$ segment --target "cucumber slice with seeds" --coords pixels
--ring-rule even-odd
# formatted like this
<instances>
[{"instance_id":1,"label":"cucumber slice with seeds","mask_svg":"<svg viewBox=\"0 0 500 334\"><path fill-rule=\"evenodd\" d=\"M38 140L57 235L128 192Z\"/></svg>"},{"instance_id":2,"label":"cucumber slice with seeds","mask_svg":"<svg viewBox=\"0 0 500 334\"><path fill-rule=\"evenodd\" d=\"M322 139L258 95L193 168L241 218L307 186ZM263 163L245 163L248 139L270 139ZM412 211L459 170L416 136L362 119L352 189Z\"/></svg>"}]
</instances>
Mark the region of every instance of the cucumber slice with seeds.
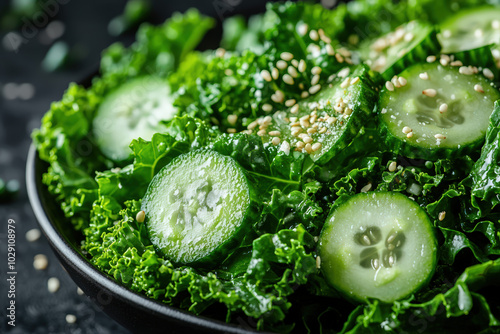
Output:
<instances>
[{"instance_id":1,"label":"cucumber slice with seeds","mask_svg":"<svg viewBox=\"0 0 500 334\"><path fill-rule=\"evenodd\" d=\"M441 24L441 31L437 36L443 48L443 52L447 53L451 53L480 47L495 43L500 43L500 7L485 6L483 7L465 10L461 11Z\"/></svg>"},{"instance_id":2,"label":"cucumber slice with seeds","mask_svg":"<svg viewBox=\"0 0 500 334\"><path fill-rule=\"evenodd\" d=\"M389 79L410 65L420 61L424 61L428 54L434 54L439 52L440 46L436 37L436 32L431 25L415 20L402 25L391 32L378 38L374 41L372 40L366 42L364 46L361 46L363 57L372 70L380 72L385 79Z\"/></svg>"},{"instance_id":3,"label":"cucumber slice with seeds","mask_svg":"<svg viewBox=\"0 0 500 334\"><path fill-rule=\"evenodd\" d=\"M132 80L121 86L115 91L106 96L96 113L93 123L93 132L99 147L104 155L117 162L128 160L132 153L129 147L132 140L140 137L146 140L150 140L153 134L161 131L162 127L160 120L170 120L177 114L177 110L173 105L173 101L168 84L163 79L152 77L144 77Z\"/></svg>"},{"instance_id":4,"label":"cucumber slice with seeds","mask_svg":"<svg viewBox=\"0 0 500 334\"><path fill-rule=\"evenodd\" d=\"M264 127L264 131L257 133L263 136L264 141L268 141L277 145L285 142L289 145L288 149L308 153L311 159L318 164L323 164L327 162L350 143L370 116L375 105L377 93L374 89L375 85L369 76L367 67L359 67L351 75L347 75L349 69L344 70L331 87L324 88L316 95L310 97L292 106L288 111L278 112L272 117L267 118L269 125ZM260 126L265 125L266 121L262 120Z\"/></svg>"},{"instance_id":5,"label":"cucumber slice with seeds","mask_svg":"<svg viewBox=\"0 0 500 334\"><path fill-rule=\"evenodd\" d=\"M429 281L433 274L437 259L437 243L431 222L424 210L415 202L400 193L388 192L370 192L357 194L338 206L328 218L320 236L318 249L321 260L321 269L328 282L338 290L354 300L366 302L368 298L374 298L390 303L414 293Z\"/></svg>"},{"instance_id":6,"label":"cucumber slice with seeds","mask_svg":"<svg viewBox=\"0 0 500 334\"><path fill-rule=\"evenodd\" d=\"M495 101L500 98L500 93L496 87L492 86L491 82L482 76L473 74L477 69L470 67L445 67L436 62L429 64L417 64L402 72L399 76L405 78L407 83L399 88L388 82L380 94L379 107L382 134L386 135L386 144L395 152L411 158L418 158L430 159L438 157L449 157L468 152L477 147L483 142Z\"/></svg>"},{"instance_id":7,"label":"cucumber slice with seeds","mask_svg":"<svg viewBox=\"0 0 500 334\"><path fill-rule=\"evenodd\" d=\"M198 150L179 156L158 172L151 182L143 199L142 209L146 214L146 222L151 241L160 252L176 263L194 265L210 264L223 261L228 253L240 242L250 227L253 220L254 205L250 198L250 187L242 169L234 159L209 150Z\"/></svg>"}]
</instances>

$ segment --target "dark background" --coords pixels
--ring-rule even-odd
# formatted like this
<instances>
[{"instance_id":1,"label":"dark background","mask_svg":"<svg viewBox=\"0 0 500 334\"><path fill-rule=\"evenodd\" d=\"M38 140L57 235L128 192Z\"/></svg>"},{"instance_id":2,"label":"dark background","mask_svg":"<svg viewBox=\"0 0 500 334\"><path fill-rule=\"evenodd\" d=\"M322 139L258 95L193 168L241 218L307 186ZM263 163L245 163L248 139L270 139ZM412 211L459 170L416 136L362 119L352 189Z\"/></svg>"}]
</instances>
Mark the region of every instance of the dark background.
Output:
<instances>
[{"instance_id":1,"label":"dark background","mask_svg":"<svg viewBox=\"0 0 500 334\"><path fill-rule=\"evenodd\" d=\"M30 135L33 129L39 127L42 116L49 108L51 101L58 100L70 82L78 82L95 73L98 67L101 51L115 41L121 41L128 45L134 40L134 30L118 37L109 34L107 29L109 21L123 12L126 1L84 0L49 0L53 7L45 8L42 3L34 13L16 18L19 24L17 29L0 29L0 177L4 180L19 180L20 192L15 200L0 205L0 333L127 333L124 329L104 314L85 296L78 295L76 286L58 263L44 236L35 242L28 242L25 237L26 231L38 227L30 206L26 192L24 177L27 152L31 142ZM223 18L236 14L251 14L264 11L265 0L213 0L203 1L185 0L179 1L152 1L152 9L147 21L157 24L162 22L176 10L182 12L191 7L196 7L206 14L214 17L220 22ZM16 327L7 326L6 310L8 301L6 279L7 271L7 223L10 218L16 221ZM48 50L56 41L64 41L74 53L76 58L71 66L54 72L44 70L41 64ZM55 40L48 40L46 28L50 22L64 25L64 33ZM33 259L36 254L45 254L49 260L48 269L41 271L34 270ZM215 48L221 31L220 24L203 44L203 48ZM60 279L61 287L56 293L50 293L47 289L47 281L51 276ZM0 0L0 17L8 15L9 1ZM12 32L16 32L24 41L16 49L11 42ZM77 316L76 324L68 324L65 319L67 313ZM16 93L22 86L25 92L20 96Z\"/></svg>"}]
</instances>

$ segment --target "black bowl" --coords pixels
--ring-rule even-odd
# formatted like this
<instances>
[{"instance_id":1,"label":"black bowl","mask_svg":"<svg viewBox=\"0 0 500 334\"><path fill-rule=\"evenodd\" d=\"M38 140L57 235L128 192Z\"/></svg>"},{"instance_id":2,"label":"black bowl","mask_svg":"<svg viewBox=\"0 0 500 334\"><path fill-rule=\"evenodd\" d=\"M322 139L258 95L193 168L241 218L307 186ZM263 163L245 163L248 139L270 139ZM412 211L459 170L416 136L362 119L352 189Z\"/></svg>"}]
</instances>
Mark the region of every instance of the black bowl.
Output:
<instances>
[{"instance_id":1,"label":"black bowl","mask_svg":"<svg viewBox=\"0 0 500 334\"><path fill-rule=\"evenodd\" d=\"M153 300L127 289L93 266L79 250L78 246L82 238L71 226L52 196L48 192L47 188L42 182L42 175L47 169L47 164L40 159L33 144L28 153L26 173L26 181L29 198L32 208L41 228L62 265L78 286L108 315L126 328L135 333L230 333L247 334L256 333L254 330L195 315Z\"/></svg>"}]
</instances>

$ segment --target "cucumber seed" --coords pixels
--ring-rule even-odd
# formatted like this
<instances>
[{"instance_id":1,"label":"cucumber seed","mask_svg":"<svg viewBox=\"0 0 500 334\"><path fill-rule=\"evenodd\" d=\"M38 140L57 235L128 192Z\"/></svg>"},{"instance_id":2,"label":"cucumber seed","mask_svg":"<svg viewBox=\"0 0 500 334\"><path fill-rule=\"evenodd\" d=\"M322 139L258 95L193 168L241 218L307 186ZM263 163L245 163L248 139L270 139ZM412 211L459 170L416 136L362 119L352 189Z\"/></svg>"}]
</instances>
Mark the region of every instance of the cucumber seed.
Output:
<instances>
[{"instance_id":1,"label":"cucumber seed","mask_svg":"<svg viewBox=\"0 0 500 334\"><path fill-rule=\"evenodd\" d=\"M437 95L437 91L435 89L429 88L430 89L426 89L422 91L422 94L427 96L430 97L435 97Z\"/></svg>"}]
</instances>

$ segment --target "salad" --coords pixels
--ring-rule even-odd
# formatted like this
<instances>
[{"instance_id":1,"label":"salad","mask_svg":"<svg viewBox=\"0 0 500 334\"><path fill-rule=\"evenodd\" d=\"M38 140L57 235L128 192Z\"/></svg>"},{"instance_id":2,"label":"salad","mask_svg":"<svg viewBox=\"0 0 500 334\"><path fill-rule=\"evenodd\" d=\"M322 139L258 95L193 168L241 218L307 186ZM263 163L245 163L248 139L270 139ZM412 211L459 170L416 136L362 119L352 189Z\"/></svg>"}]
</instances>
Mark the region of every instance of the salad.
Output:
<instances>
[{"instance_id":1,"label":"salad","mask_svg":"<svg viewBox=\"0 0 500 334\"><path fill-rule=\"evenodd\" d=\"M313 3L270 3L265 13L249 18L226 18L220 49L199 51L195 48L216 22L194 10L175 15L160 26L141 25L135 43L128 47L116 43L103 52L99 74L88 88L72 83L59 101L55 101L32 136L40 157L49 164L43 180L73 228L83 236L80 251L99 269L124 286L158 301L201 315L265 331L308 333L430 333L435 332L500 333L500 304L496 296L500 285L500 90L500 1L440 0L409 1L357 0L328 9Z\"/></svg>"}]
</instances>

